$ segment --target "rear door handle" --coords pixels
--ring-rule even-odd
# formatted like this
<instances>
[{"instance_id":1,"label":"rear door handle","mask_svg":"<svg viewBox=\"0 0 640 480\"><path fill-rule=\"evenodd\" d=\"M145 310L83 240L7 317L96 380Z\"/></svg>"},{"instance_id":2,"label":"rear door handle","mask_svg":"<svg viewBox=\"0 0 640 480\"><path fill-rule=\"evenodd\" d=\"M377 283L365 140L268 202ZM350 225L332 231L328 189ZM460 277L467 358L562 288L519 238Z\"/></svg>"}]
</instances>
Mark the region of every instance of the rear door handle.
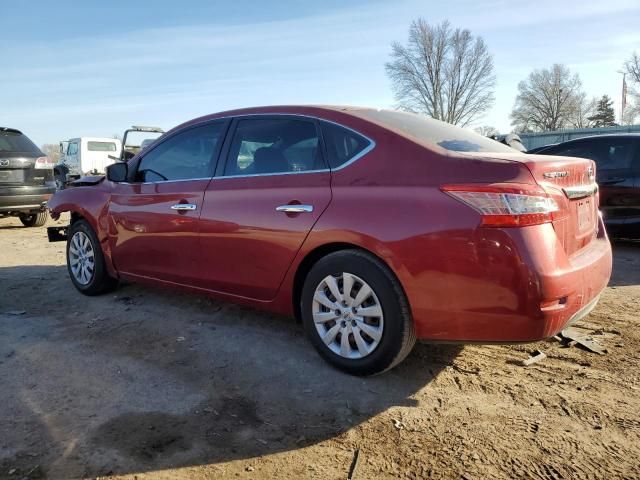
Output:
<instances>
[{"instance_id":1,"label":"rear door handle","mask_svg":"<svg viewBox=\"0 0 640 480\"><path fill-rule=\"evenodd\" d=\"M280 212L291 213L296 213L313 212L313 205L290 204L286 204L288 205L283 205L276 207L276 211Z\"/></svg>"},{"instance_id":2,"label":"rear door handle","mask_svg":"<svg viewBox=\"0 0 640 480\"><path fill-rule=\"evenodd\" d=\"M197 209L197 207L195 204L179 203L180 204L175 204L171 206L172 211L173 210L184 211L192 211Z\"/></svg>"}]
</instances>

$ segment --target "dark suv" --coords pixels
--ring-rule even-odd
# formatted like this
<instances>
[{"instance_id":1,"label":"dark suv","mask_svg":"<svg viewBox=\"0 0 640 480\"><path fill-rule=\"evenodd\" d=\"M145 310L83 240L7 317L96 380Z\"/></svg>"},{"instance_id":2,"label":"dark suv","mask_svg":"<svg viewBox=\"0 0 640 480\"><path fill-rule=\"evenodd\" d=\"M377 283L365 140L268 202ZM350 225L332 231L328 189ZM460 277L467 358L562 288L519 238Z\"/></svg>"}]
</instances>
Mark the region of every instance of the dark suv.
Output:
<instances>
[{"instance_id":1,"label":"dark suv","mask_svg":"<svg viewBox=\"0 0 640 480\"><path fill-rule=\"evenodd\" d=\"M18 216L25 227L43 226L47 219L46 202L55 191L55 187L53 175L53 163L42 153L40 149L21 132L15 129L0 127L0 218L11 216Z\"/></svg>"},{"instance_id":2,"label":"dark suv","mask_svg":"<svg viewBox=\"0 0 640 480\"><path fill-rule=\"evenodd\" d=\"M640 134L614 134L585 137L549 146L537 150L535 154L546 155L556 155L587 158L592 159L597 163L596 180L600 188L600 205L607 230L612 237L640 238Z\"/></svg>"}]
</instances>

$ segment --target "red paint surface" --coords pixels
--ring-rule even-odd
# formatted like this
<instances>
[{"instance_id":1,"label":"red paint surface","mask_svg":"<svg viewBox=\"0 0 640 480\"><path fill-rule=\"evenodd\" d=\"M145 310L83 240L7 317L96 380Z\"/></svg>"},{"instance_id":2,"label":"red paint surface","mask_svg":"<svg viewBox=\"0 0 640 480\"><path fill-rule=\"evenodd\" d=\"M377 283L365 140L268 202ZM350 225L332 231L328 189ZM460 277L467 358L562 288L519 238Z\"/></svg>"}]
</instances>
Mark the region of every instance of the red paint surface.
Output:
<instances>
[{"instance_id":1,"label":"red paint surface","mask_svg":"<svg viewBox=\"0 0 640 480\"><path fill-rule=\"evenodd\" d=\"M315 107L265 107L212 115L178 127L167 135L193 123L219 117L256 113L283 113L302 114L334 121L374 139L377 145L369 154L343 169L327 172L145 184L115 184L107 180L94 186L75 187L57 193L48 204L53 212L71 211L87 219L98 233L112 275L203 292L225 299L285 314L294 313L297 272L306 257L318 249L349 245L369 251L386 262L398 278L408 298L419 338L464 341L528 341L555 335L574 314L596 297L607 284L611 271L611 249L602 224L597 217L597 197L591 197L591 222L577 229L577 201L569 201L560 190L572 180L545 181L543 173L559 169L572 171L575 180L591 161L558 157L448 152L411 139L360 118L357 111ZM481 228L479 213L440 190L441 185L512 183L538 185L563 205L553 223L515 228ZM289 203L314 204L314 213L293 215L274 211L277 206ZM181 202L198 204L197 211L178 213L168 207Z\"/></svg>"}]
</instances>

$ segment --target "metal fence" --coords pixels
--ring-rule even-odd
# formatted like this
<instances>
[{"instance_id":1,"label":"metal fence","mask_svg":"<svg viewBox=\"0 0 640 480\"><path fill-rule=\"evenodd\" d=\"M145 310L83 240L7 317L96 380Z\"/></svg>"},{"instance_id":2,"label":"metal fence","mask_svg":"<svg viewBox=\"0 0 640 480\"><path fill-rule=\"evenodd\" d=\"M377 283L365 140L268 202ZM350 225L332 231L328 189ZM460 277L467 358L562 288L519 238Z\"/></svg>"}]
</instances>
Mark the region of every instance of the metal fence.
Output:
<instances>
[{"instance_id":1,"label":"metal fence","mask_svg":"<svg viewBox=\"0 0 640 480\"><path fill-rule=\"evenodd\" d=\"M592 128L572 129L552 131L532 133L523 133L519 134L525 147L528 150L534 148L551 144L563 142L572 139L589 136L606 134L621 133L630 133L635 132L640 133L640 125L630 125L626 126L607 127L597 128Z\"/></svg>"}]
</instances>

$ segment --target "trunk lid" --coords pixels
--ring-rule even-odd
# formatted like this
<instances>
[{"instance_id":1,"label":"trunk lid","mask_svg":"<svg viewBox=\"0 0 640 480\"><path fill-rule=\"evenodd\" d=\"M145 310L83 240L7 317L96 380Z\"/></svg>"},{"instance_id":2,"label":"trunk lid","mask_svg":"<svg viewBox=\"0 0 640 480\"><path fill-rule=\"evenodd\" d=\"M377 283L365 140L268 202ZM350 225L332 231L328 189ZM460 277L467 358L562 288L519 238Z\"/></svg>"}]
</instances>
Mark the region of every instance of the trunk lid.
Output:
<instances>
[{"instance_id":1,"label":"trunk lid","mask_svg":"<svg viewBox=\"0 0 640 480\"><path fill-rule=\"evenodd\" d=\"M598 220L599 198L597 185L595 181L596 167L592 160L582 158L514 153L504 153L464 152L469 156L513 161L525 165L535 181L558 205L559 211L554 213L552 223L559 239L567 254L572 255L585 247L596 237L598 226Z\"/></svg>"},{"instance_id":2,"label":"trunk lid","mask_svg":"<svg viewBox=\"0 0 640 480\"><path fill-rule=\"evenodd\" d=\"M493 158L507 159L524 164L528 169L536 181L558 205L559 211L554 213L552 222L557 235L567 254L571 255L585 247L596 237L598 226L598 214L599 202L598 189L595 179L595 163L591 160L582 158L525 154L501 154L495 153L489 155Z\"/></svg>"},{"instance_id":3,"label":"trunk lid","mask_svg":"<svg viewBox=\"0 0 640 480\"><path fill-rule=\"evenodd\" d=\"M553 225L560 240L567 254L572 254L587 246L596 237L598 226L598 211L599 205L598 188L595 181L596 165L592 160L582 158L536 155L527 155L525 163L538 183L558 204L560 210L554 217Z\"/></svg>"},{"instance_id":4,"label":"trunk lid","mask_svg":"<svg viewBox=\"0 0 640 480\"><path fill-rule=\"evenodd\" d=\"M36 158L28 154L0 152L0 186L20 186L25 185L34 186L43 185L48 181L52 181L53 178L51 169L35 169Z\"/></svg>"}]
</instances>

